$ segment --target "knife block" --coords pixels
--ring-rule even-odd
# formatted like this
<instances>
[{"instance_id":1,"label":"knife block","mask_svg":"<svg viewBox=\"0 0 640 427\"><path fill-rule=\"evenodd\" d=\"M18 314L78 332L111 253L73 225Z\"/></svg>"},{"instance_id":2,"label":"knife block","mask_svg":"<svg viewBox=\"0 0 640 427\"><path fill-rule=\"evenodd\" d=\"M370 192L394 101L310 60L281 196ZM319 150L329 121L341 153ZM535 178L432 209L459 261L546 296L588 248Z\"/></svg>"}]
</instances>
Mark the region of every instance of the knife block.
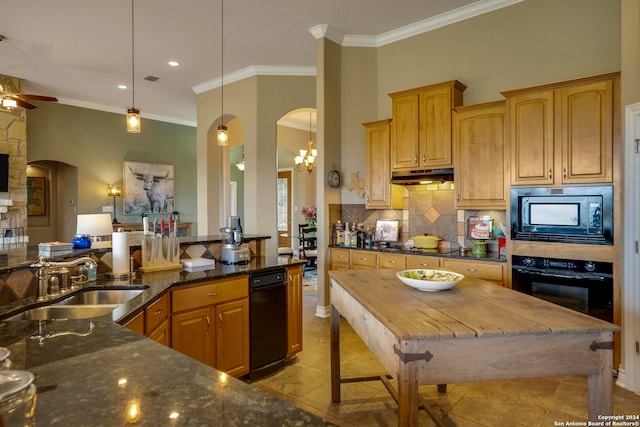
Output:
<instances>
[{"instance_id":1,"label":"knife block","mask_svg":"<svg viewBox=\"0 0 640 427\"><path fill-rule=\"evenodd\" d=\"M154 235L144 235L142 241L142 257L140 271L147 272L175 269L182 269L182 265L180 262L180 245L177 237Z\"/></svg>"}]
</instances>

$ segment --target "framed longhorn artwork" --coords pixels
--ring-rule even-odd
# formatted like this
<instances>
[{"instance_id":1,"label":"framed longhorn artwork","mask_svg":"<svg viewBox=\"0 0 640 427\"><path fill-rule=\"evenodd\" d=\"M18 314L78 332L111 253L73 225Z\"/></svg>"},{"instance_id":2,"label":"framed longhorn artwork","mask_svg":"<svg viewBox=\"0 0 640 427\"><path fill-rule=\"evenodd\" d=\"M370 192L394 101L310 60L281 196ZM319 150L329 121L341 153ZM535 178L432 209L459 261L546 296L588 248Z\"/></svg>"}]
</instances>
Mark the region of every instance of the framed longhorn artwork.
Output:
<instances>
[{"instance_id":1,"label":"framed longhorn artwork","mask_svg":"<svg viewBox=\"0 0 640 427\"><path fill-rule=\"evenodd\" d=\"M123 167L123 194L124 198L123 202L125 215L134 214L166 214L171 213L175 210L174 175L174 169L173 165L151 163L133 162L125 161Z\"/></svg>"}]
</instances>

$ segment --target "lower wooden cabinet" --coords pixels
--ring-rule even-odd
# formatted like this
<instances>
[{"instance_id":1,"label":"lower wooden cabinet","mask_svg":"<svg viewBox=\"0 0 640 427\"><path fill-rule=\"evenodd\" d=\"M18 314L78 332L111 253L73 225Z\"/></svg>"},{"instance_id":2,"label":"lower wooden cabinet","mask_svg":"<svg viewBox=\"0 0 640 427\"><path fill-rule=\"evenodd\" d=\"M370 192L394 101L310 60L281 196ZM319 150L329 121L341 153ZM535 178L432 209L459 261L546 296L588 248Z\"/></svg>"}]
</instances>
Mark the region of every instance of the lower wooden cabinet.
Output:
<instances>
[{"instance_id":1,"label":"lower wooden cabinet","mask_svg":"<svg viewBox=\"0 0 640 427\"><path fill-rule=\"evenodd\" d=\"M171 347L193 358L234 376L240 376L249 372L249 323L248 276L220 280L182 287L171 291Z\"/></svg>"},{"instance_id":2,"label":"lower wooden cabinet","mask_svg":"<svg viewBox=\"0 0 640 427\"><path fill-rule=\"evenodd\" d=\"M446 269L450 269L456 272L493 282L497 284L504 285L504 263L485 261L458 259L450 259L444 258L442 261L442 267Z\"/></svg>"},{"instance_id":3,"label":"lower wooden cabinet","mask_svg":"<svg viewBox=\"0 0 640 427\"><path fill-rule=\"evenodd\" d=\"M378 256L377 252L367 251L351 250L351 269L373 269L377 268L377 262Z\"/></svg>"},{"instance_id":4,"label":"lower wooden cabinet","mask_svg":"<svg viewBox=\"0 0 640 427\"><path fill-rule=\"evenodd\" d=\"M171 345L170 344L169 309L169 294L164 294L154 302L123 325L124 326L138 333L167 346Z\"/></svg>"},{"instance_id":5,"label":"lower wooden cabinet","mask_svg":"<svg viewBox=\"0 0 640 427\"><path fill-rule=\"evenodd\" d=\"M407 255L406 256L406 269L429 269L436 268L440 267L441 263L440 258L433 256Z\"/></svg>"},{"instance_id":6,"label":"lower wooden cabinet","mask_svg":"<svg viewBox=\"0 0 640 427\"><path fill-rule=\"evenodd\" d=\"M350 249L335 248L331 248L330 255L330 270L339 270L350 269Z\"/></svg>"},{"instance_id":7,"label":"lower wooden cabinet","mask_svg":"<svg viewBox=\"0 0 640 427\"><path fill-rule=\"evenodd\" d=\"M301 351L303 347L302 334L302 311L303 307L302 302L302 281L303 271L302 266L292 267L287 269L287 329L288 343L287 358L291 358L297 353Z\"/></svg>"},{"instance_id":8,"label":"lower wooden cabinet","mask_svg":"<svg viewBox=\"0 0 640 427\"><path fill-rule=\"evenodd\" d=\"M402 270L406 268L406 255L402 254L378 253L378 268L384 269L382 268L395 269Z\"/></svg>"},{"instance_id":9,"label":"lower wooden cabinet","mask_svg":"<svg viewBox=\"0 0 640 427\"><path fill-rule=\"evenodd\" d=\"M215 364L216 368L233 376L238 376L243 375L249 372L249 304L248 299L238 300L220 304L216 306L216 318L215 347L216 351Z\"/></svg>"}]
</instances>

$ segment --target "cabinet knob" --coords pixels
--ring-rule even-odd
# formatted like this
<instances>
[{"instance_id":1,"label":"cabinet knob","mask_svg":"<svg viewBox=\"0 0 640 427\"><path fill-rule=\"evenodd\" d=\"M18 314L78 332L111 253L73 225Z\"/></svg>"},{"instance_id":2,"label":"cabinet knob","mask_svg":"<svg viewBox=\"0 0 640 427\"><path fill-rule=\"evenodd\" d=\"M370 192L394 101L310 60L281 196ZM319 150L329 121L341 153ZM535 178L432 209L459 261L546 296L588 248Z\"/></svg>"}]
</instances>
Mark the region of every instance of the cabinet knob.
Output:
<instances>
[{"instance_id":1,"label":"cabinet knob","mask_svg":"<svg viewBox=\"0 0 640 427\"><path fill-rule=\"evenodd\" d=\"M395 264L396 262L396 260L389 260L388 262L392 264Z\"/></svg>"},{"instance_id":2,"label":"cabinet knob","mask_svg":"<svg viewBox=\"0 0 640 427\"><path fill-rule=\"evenodd\" d=\"M566 168L567 167L563 168L563 178L567 178L567 172Z\"/></svg>"},{"instance_id":3,"label":"cabinet knob","mask_svg":"<svg viewBox=\"0 0 640 427\"><path fill-rule=\"evenodd\" d=\"M207 296L210 297L214 297L219 295L219 293L217 292L211 292L213 293L208 293Z\"/></svg>"},{"instance_id":4,"label":"cabinet knob","mask_svg":"<svg viewBox=\"0 0 640 427\"><path fill-rule=\"evenodd\" d=\"M152 314L155 316L157 316L161 314L163 310L161 309L159 309Z\"/></svg>"},{"instance_id":5,"label":"cabinet knob","mask_svg":"<svg viewBox=\"0 0 640 427\"><path fill-rule=\"evenodd\" d=\"M414 163L417 163L418 161L418 157L416 156L414 156Z\"/></svg>"},{"instance_id":6,"label":"cabinet knob","mask_svg":"<svg viewBox=\"0 0 640 427\"><path fill-rule=\"evenodd\" d=\"M207 329L207 333L209 331L210 327L210 322L211 324L209 316L206 316L207 327L206 331Z\"/></svg>"},{"instance_id":7,"label":"cabinet knob","mask_svg":"<svg viewBox=\"0 0 640 427\"><path fill-rule=\"evenodd\" d=\"M550 167L549 172L549 180L552 180L552 170Z\"/></svg>"},{"instance_id":8,"label":"cabinet knob","mask_svg":"<svg viewBox=\"0 0 640 427\"><path fill-rule=\"evenodd\" d=\"M467 268L467 271L472 272L477 272L477 269L473 268Z\"/></svg>"},{"instance_id":9,"label":"cabinet knob","mask_svg":"<svg viewBox=\"0 0 640 427\"><path fill-rule=\"evenodd\" d=\"M222 313L218 314L218 321L219 319L218 327L220 328L222 327L222 323L223 317L222 319L222 314L220 314Z\"/></svg>"}]
</instances>

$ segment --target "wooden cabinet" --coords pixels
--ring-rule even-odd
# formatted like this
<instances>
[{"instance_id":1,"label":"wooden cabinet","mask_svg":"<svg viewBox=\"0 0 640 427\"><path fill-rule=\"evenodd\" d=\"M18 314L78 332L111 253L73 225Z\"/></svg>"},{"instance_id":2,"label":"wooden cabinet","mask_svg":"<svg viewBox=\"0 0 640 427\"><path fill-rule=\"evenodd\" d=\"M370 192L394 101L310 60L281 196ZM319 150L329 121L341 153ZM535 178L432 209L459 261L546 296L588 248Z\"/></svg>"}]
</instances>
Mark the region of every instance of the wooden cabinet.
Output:
<instances>
[{"instance_id":1,"label":"wooden cabinet","mask_svg":"<svg viewBox=\"0 0 640 427\"><path fill-rule=\"evenodd\" d=\"M249 370L249 331L248 276L232 278L182 287L171 291L171 347L200 361L235 376L246 374Z\"/></svg>"},{"instance_id":2,"label":"wooden cabinet","mask_svg":"<svg viewBox=\"0 0 640 427\"><path fill-rule=\"evenodd\" d=\"M377 260L378 256L377 252L367 251L351 250L351 269L364 269L377 268Z\"/></svg>"},{"instance_id":3,"label":"wooden cabinet","mask_svg":"<svg viewBox=\"0 0 640 427\"><path fill-rule=\"evenodd\" d=\"M506 155L505 138L505 101L496 102L456 108L454 112L454 146L456 178L456 208L461 209L490 209L503 210L507 208L508 200L508 184L505 177L508 171L508 159Z\"/></svg>"},{"instance_id":4,"label":"wooden cabinet","mask_svg":"<svg viewBox=\"0 0 640 427\"><path fill-rule=\"evenodd\" d=\"M504 263L485 261L461 259L454 259L442 258L442 268L450 270L474 277L486 280L491 281L497 284L503 285L505 281L504 272Z\"/></svg>"},{"instance_id":5,"label":"wooden cabinet","mask_svg":"<svg viewBox=\"0 0 640 427\"><path fill-rule=\"evenodd\" d=\"M436 268L440 267L441 263L440 258L432 256L410 255L406 255L406 269L429 269Z\"/></svg>"},{"instance_id":6,"label":"wooden cabinet","mask_svg":"<svg viewBox=\"0 0 640 427\"><path fill-rule=\"evenodd\" d=\"M216 318L215 347L216 351L215 364L216 368L232 376L240 376L249 372L249 306L248 299L242 299L220 304L216 306Z\"/></svg>"},{"instance_id":7,"label":"wooden cabinet","mask_svg":"<svg viewBox=\"0 0 640 427\"><path fill-rule=\"evenodd\" d=\"M167 346L170 346L169 310L169 294L167 292L159 298L147 307L146 307L144 312L145 334L148 337Z\"/></svg>"},{"instance_id":8,"label":"wooden cabinet","mask_svg":"<svg viewBox=\"0 0 640 427\"><path fill-rule=\"evenodd\" d=\"M402 205L403 187L390 183L391 174L389 137L390 139L390 119L367 123L362 123L366 130L366 175L365 179L366 203L366 208L371 209L402 209Z\"/></svg>"},{"instance_id":9,"label":"wooden cabinet","mask_svg":"<svg viewBox=\"0 0 640 427\"><path fill-rule=\"evenodd\" d=\"M392 170L402 170L449 167L453 167L452 148L452 108L463 104L463 94L466 86L456 80L390 94L392 101L392 118L390 134L391 144L391 164Z\"/></svg>"},{"instance_id":10,"label":"wooden cabinet","mask_svg":"<svg viewBox=\"0 0 640 427\"><path fill-rule=\"evenodd\" d=\"M199 361L211 366L215 366L214 348L215 342L215 329L212 324L215 314L215 306L203 307L205 308L194 309L181 313L172 314L171 323L171 348L172 348Z\"/></svg>"},{"instance_id":11,"label":"wooden cabinet","mask_svg":"<svg viewBox=\"0 0 640 427\"><path fill-rule=\"evenodd\" d=\"M339 270L350 269L350 249L335 248L331 248L330 253L330 270Z\"/></svg>"},{"instance_id":12,"label":"wooden cabinet","mask_svg":"<svg viewBox=\"0 0 640 427\"><path fill-rule=\"evenodd\" d=\"M302 266L292 267L287 269L287 327L288 345L287 358L291 358L297 353L301 351L303 347L302 336L302 311L303 307L302 302L302 281L303 271Z\"/></svg>"},{"instance_id":13,"label":"wooden cabinet","mask_svg":"<svg viewBox=\"0 0 640 427\"><path fill-rule=\"evenodd\" d=\"M138 333L167 346L171 345L170 344L169 309L169 294L164 294L138 314L124 324L124 326Z\"/></svg>"},{"instance_id":14,"label":"wooden cabinet","mask_svg":"<svg viewBox=\"0 0 640 427\"><path fill-rule=\"evenodd\" d=\"M378 254L378 268L385 268L396 269L401 270L406 268L406 255L402 254L398 254L386 253L382 252Z\"/></svg>"},{"instance_id":15,"label":"wooden cabinet","mask_svg":"<svg viewBox=\"0 0 640 427\"><path fill-rule=\"evenodd\" d=\"M509 126L509 139L511 150L511 185L552 185L613 182L613 145L616 110L614 106L617 101L619 89L619 73L609 74L544 86L502 93L507 97L507 111Z\"/></svg>"}]
</instances>

